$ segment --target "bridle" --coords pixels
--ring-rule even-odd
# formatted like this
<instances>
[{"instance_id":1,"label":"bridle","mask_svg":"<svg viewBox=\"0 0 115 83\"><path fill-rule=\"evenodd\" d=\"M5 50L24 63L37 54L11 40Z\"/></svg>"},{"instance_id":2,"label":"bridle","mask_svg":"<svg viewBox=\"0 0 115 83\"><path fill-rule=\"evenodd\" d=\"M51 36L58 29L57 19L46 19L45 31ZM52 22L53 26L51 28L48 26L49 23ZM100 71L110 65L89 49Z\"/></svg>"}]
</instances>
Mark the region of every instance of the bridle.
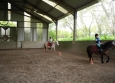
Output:
<instances>
[{"instance_id":1,"label":"bridle","mask_svg":"<svg viewBox=\"0 0 115 83\"><path fill-rule=\"evenodd\" d=\"M111 47L114 51L115 50L115 46L112 45Z\"/></svg>"},{"instance_id":2,"label":"bridle","mask_svg":"<svg viewBox=\"0 0 115 83\"><path fill-rule=\"evenodd\" d=\"M115 50L115 41L113 41L112 44L111 48L114 50Z\"/></svg>"}]
</instances>

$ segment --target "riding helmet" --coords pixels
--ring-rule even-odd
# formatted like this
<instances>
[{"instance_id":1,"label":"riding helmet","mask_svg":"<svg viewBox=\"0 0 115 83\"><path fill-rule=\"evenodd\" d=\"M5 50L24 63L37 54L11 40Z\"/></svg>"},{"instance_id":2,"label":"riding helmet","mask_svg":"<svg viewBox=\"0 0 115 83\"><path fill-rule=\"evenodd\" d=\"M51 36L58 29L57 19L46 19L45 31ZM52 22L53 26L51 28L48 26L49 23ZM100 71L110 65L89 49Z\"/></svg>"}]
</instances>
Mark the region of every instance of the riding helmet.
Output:
<instances>
[{"instance_id":1,"label":"riding helmet","mask_svg":"<svg viewBox=\"0 0 115 83\"><path fill-rule=\"evenodd\" d=\"M96 34L95 33L95 37L100 35Z\"/></svg>"}]
</instances>

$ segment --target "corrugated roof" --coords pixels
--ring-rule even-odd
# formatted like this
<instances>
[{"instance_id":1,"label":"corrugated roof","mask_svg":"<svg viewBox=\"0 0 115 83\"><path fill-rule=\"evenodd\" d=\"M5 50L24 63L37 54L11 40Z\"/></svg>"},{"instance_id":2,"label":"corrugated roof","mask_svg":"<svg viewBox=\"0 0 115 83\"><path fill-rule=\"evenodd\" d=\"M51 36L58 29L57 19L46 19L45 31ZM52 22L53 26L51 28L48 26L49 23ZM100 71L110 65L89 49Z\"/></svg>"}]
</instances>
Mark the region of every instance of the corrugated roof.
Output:
<instances>
[{"instance_id":1,"label":"corrugated roof","mask_svg":"<svg viewBox=\"0 0 115 83\"><path fill-rule=\"evenodd\" d=\"M52 21L56 21L61 19L65 17L70 14L74 14L72 13L78 10L80 10L86 7L94 4L98 2L98 0L0 0L0 4L2 2L7 2L18 8L23 11L24 11L31 15L31 17L37 17L37 20L42 21L40 22L51 23ZM10 10L18 13L20 12L12 9ZM51 19L46 19L49 18ZM52 4L49 4L50 3Z\"/></svg>"}]
</instances>

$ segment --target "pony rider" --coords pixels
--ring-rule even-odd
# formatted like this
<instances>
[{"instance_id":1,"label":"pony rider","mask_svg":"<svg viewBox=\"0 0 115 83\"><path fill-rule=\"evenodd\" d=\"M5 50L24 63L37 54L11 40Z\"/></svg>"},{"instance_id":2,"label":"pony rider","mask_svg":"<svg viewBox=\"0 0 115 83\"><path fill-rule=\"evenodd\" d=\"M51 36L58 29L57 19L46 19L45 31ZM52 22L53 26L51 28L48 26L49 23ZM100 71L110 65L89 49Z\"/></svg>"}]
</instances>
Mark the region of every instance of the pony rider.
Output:
<instances>
[{"instance_id":1,"label":"pony rider","mask_svg":"<svg viewBox=\"0 0 115 83\"><path fill-rule=\"evenodd\" d=\"M53 41L51 37L49 37L49 41L48 41L50 44L50 48L52 45L52 41Z\"/></svg>"},{"instance_id":2,"label":"pony rider","mask_svg":"<svg viewBox=\"0 0 115 83\"><path fill-rule=\"evenodd\" d=\"M100 39L98 34L95 34L95 37L96 45L98 48L98 50L101 54L102 49L101 48L101 44Z\"/></svg>"}]
</instances>

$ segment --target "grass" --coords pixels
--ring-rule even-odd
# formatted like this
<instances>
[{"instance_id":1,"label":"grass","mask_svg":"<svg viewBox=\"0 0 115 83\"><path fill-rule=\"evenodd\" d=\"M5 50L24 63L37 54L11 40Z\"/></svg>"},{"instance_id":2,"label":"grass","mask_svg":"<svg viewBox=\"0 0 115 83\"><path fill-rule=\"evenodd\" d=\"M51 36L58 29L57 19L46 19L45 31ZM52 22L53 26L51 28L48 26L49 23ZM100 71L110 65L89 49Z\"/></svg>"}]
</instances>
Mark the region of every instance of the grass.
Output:
<instances>
[{"instance_id":1,"label":"grass","mask_svg":"<svg viewBox=\"0 0 115 83\"><path fill-rule=\"evenodd\" d=\"M96 39L92 36L93 37L84 37L76 38L76 41L87 41L94 40ZM115 36L100 36L100 39L103 40L115 40ZM73 41L73 38L58 38L59 41Z\"/></svg>"}]
</instances>

